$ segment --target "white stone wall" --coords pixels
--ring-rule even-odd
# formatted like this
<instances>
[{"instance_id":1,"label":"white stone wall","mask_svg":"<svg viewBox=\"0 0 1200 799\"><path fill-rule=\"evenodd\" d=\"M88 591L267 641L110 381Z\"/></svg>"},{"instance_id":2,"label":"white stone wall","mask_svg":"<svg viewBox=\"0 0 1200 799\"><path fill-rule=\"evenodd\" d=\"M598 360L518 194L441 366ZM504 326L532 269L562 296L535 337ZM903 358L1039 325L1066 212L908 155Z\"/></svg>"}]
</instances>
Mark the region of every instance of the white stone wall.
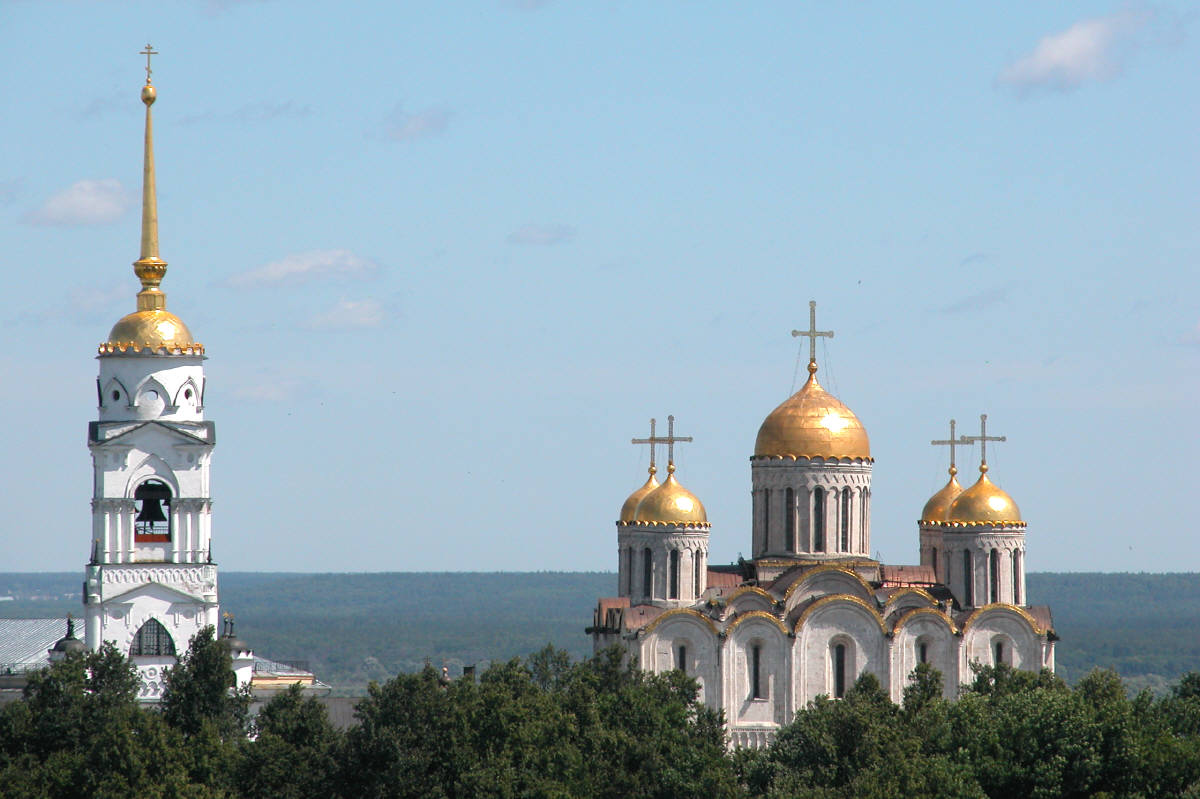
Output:
<instances>
[{"instance_id":1,"label":"white stone wall","mask_svg":"<svg viewBox=\"0 0 1200 799\"><path fill-rule=\"evenodd\" d=\"M1019 605L1028 604L1025 582L1025 527L982 525L978 526L944 527L941 532L942 547L939 557L947 560L950 568L948 585L962 607L979 607L995 601ZM994 550L998 568L994 576L991 564ZM971 569L967 570L965 553L969 553Z\"/></svg>"},{"instance_id":2,"label":"white stone wall","mask_svg":"<svg viewBox=\"0 0 1200 799\"><path fill-rule=\"evenodd\" d=\"M752 542L754 557L798 553L816 557L853 555L870 556L870 497L871 463L866 461L846 462L820 459L758 458L752 461ZM816 511L817 488L821 489L822 514ZM817 521L824 521L821 530L817 530ZM848 491L848 503L843 499Z\"/></svg>"},{"instance_id":3,"label":"white stone wall","mask_svg":"<svg viewBox=\"0 0 1200 799\"><path fill-rule=\"evenodd\" d=\"M692 605L706 590L709 532L707 528L689 527L678 525L644 525L633 523L618 523L618 584L619 596L629 596L632 604L654 603L677 607ZM670 597L670 568L672 551L678 552L679 584L677 597ZM648 548L651 554L651 592L645 593L645 552ZM696 579L697 575L700 583L697 590Z\"/></svg>"},{"instance_id":4,"label":"white stone wall","mask_svg":"<svg viewBox=\"0 0 1200 799\"><path fill-rule=\"evenodd\" d=\"M101 355L97 387L99 391L99 417L102 422L155 419L184 422L203 421L204 376L202 367L203 355Z\"/></svg>"}]
</instances>

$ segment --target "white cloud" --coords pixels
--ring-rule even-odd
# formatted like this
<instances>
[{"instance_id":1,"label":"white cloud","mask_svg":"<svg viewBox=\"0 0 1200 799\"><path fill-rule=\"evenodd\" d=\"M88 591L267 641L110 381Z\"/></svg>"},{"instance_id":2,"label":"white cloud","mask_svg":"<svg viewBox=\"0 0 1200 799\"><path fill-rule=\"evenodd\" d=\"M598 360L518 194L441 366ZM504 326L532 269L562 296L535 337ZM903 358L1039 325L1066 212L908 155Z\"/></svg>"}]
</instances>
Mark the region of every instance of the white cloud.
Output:
<instances>
[{"instance_id":1,"label":"white cloud","mask_svg":"<svg viewBox=\"0 0 1200 799\"><path fill-rule=\"evenodd\" d=\"M280 259L231 277L229 283L235 286L257 286L282 283L297 283L320 277L339 275L359 275L374 272L379 265L348 250L338 249L334 250L316 250L292 254Z\"/></svg>"},{"instance_id":2,"label":"white cloud","mask_svg":"<svg viewBox=\"0 0 1200 799\"><path fill-rule=\"evenodd\" d=\"M1132 38L1147 22L1149 13L1124 11L1112 15L1082 20L1059 33L1044 37L1031 52L1008 65L998 76L998 81L1024 91L1040 88L1050 88L1062 91L1071 90L1088 81L1113 79L1120 72L1123 50L1132 45Z\"/></svg>"},{"instance_id":3,"label":"white cloud","mask_svg":"<svg viewBox=\"0 0 1200 799\"><path fill-rule=\"evenodd\" d=\"M535 224L531 223L522 226L508 235L507 240L510 244L523 245L546 246L567 242L574 238L576 232L574 228L568 225L560 224Z\"/></svg>"},{"instance_id":4,"label":"white cloud","mask_svg":"<svg viewBox=\"0 0 1200 799\"><path fill-rule=\"evenodd\" d=\"M31 225L68 226L109 223L121 217L132 204L132 197L116 178L97 180L82 180L49 198L40 208L25 215L24 220Z\"/></svg>"},{"instance_id":5,"label":"white cloud","mask_svg":"<svg viewBox=\"0 0 1200 799\"><path fill-rule=\"evenodd\" d=\"M383 306L376 299L350 300L342 298L330 309L315 316L310 320L310 325L315 328L336 329L346 329L375 327L382 323L384 316Z\"/></svg>"},{"instance_id":6,"label":"white cloud","mask_svg":"<svg viewBox=\"0 0 1200 799\"><path fill-rule=\"evenodd\" d=\"M399 141L406 141L444 134L454 113L447 108L433 107L417 113L406 112L398 105L393 114L387 132L389 138Z\"/></svg>"}]
</instances>

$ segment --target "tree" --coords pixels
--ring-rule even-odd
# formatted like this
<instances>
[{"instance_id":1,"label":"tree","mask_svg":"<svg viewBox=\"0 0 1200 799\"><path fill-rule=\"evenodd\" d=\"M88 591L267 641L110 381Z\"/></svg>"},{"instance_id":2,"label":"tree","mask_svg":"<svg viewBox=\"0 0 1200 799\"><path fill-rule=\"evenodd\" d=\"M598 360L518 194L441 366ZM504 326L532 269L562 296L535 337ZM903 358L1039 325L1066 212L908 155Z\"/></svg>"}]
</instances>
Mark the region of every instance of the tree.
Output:
<instances>
[{"instance_id":1,"label":"tree","mask_svg":"<svg viewBox=\"0 0 1200 799\"><path fill-rule=\"evenodd\" d=\"M213 626L206 626L190 640L188 651L166 674L162 702L163 716L168 723L186 736L200 735L207 727L223 740L244 737L248 730L248 715L251 698L249 688L236 689L230 653L223 643L215 638Z\"/></svg>"},{"instance_id":2,"label":"tree","mask_svg":"<svg viewBox=\"0 0 1200 799\"><path fill-rule=\"evenodd\" d=\"M324 706L313 697L304 697L298 683L272 698L253 721L254 739L243 744L235 780L240 794L248 799L304 799L308 797L331 796L335 794L336 760L340 736L330 723Z\"/></svg>"}]
</instances>

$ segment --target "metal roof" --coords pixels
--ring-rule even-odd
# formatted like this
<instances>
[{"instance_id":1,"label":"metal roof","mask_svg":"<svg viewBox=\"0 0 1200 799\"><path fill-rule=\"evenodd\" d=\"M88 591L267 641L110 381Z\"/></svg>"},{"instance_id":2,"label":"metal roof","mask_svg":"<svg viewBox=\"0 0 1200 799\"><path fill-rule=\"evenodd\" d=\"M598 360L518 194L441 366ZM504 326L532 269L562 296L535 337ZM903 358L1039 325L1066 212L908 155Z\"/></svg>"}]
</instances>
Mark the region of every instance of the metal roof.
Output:
<instances>
[{"instance_id":1,"label":"metal roof","mask_svg":"<svg viewBox=\"0 0 1200 799\"><path fill-rule=\"evenodd\" d=\"M26 671L48 665L48 650L67 633L67 618L42 618L40 619L0 619L0 673L12 673Z\"/></svg>"}]
</instances>

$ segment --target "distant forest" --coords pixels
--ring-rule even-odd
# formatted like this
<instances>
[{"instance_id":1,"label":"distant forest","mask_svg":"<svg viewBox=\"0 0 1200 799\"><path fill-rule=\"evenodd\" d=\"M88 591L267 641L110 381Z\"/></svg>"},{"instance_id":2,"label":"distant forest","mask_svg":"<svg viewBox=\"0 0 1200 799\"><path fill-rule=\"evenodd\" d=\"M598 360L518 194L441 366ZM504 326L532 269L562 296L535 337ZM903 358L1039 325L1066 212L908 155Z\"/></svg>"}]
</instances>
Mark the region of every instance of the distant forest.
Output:
<instances>
[{"instance_id":1,"label":"distant forest","mask_svg":"<svg viewBox=\"0 0 1200 799\"><path fill-rule=\"evenodd\" d=\"M615 573L413 573L313 574L225 572L220 577L222 609L235 614L238 634L261 656L305 665L342 694L360 694L371 680L382 682L396 673L419 671L426 662L439 668L445 663L456 676L463 666L526 656L550 643L579 659L591 654L591 639L585 634L596 598L615 594ZM1200 574L1125 574L1029 573L1027 586L1033 604L1050 604L1060 641L1057 647L1058 674L1072 684L1096 667L1115 669L1132 691L1148 688L1160 695L1187 670L1200 670ZM81 573L0 573L0 598L0 617L47 617L80 613Z\"/></svg>"}]
</instances>

